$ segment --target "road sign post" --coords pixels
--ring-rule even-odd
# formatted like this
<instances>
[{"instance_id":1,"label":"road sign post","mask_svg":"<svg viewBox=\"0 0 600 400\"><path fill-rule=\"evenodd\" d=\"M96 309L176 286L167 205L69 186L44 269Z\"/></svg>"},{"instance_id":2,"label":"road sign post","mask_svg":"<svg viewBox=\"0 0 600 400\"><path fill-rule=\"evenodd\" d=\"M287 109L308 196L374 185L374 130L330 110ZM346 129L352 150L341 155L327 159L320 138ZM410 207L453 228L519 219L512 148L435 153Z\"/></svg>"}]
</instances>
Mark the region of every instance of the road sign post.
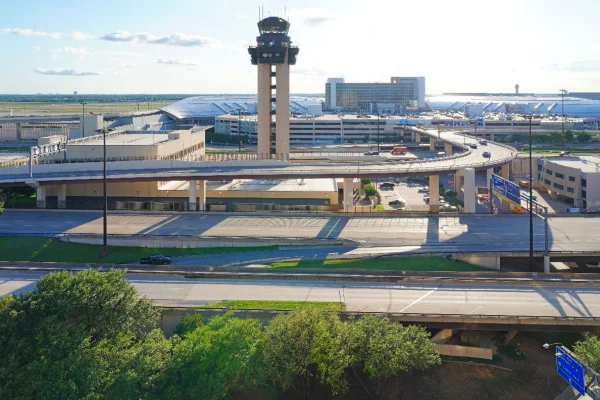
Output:
<instances>
[{"instance_id":1,"label":"road sign post","mask_svg":"<svg viewBox=\"0 0 600 400\"><path fill-rule=\"evenodd\" d=\"M493 194L517 207L521 208L520 189L518 185L503 178L495 174L492 174L492 186Z\"/></svg>"},{"instance_id":2,"label":"road sign post","mask_svg":"<svg viewBox=\"0 0 600 400\"><path fill-rule=\"evenodd\" d=\"M558 374L582 395L585 395L585 376L584 367L560 346L556 346L556 362Z\"/></svg>"}]
</instances>

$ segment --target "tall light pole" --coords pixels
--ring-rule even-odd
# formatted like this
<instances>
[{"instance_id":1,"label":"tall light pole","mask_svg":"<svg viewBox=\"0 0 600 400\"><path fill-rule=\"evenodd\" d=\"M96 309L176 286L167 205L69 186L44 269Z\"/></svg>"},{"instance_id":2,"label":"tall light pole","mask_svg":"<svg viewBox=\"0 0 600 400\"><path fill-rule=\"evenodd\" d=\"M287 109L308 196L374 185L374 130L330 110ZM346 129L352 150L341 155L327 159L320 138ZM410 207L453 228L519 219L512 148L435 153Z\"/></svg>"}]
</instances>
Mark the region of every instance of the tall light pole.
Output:
<instances>
[{"instance_id":1,"label":"tall light pole","mask_svg":"<svg viewBox=\"0 0 600 400\"><path fill-rule=\"evenodd\" d=\"M566 150L565 149L565 122L564 101L564 95L568 93L568 91L564 89L560 89L561 95L561 103L562 123L562 134L561 138L562 144L562 151Z\"/></svg>"},{"instance_id":2,"label":"tall light pole","mask_svg":"<svg viewBox=\"0 0 600 400\"><path fill-rule=\"evenodd\" d=\"M84 120L85 110L85 106L87 103L85 102L80 103L82 106L82 116L81 121L82 133L82 137L85 137L85 124Z\"/></svg>"},{"instance_id":3,"label":"tall light pole","mask_svg":"<svg viewBox=\"0 0 600 400\"><path fill-rule=\"evenodd\" d=\"M534 248L533 221L533 210L532 212L533 205L533 172L532 149L532 115L529 115L529 197L528 201L529 215L529 223L530 245L530 251L529 260L530 270L533 271L533 258Z\"/></svg>"},{"instance_id":4,"label":"tall light pole","mask_svg":"<svg viewBox=\"0 0 600 400\"><path fill-rule=\"evenodd\" d=\"M380 149L380 135L379 137L380 127L379 125L380 121L380 115L378 111L377 118L377 150L379 153Z\"/></svg>"},{"instance_id":5,"label":"tall light pole","mask_svg":"<svg viewBox=\"0 0 600 400\"><path fill-rule=\"evenodd\" d=\"M106 135L107 129L103 127L102 131L103 137L103 240L102 257L106 257L108 253L107 240L107 175L106 152Z\"/></svg>"}]
</instances>

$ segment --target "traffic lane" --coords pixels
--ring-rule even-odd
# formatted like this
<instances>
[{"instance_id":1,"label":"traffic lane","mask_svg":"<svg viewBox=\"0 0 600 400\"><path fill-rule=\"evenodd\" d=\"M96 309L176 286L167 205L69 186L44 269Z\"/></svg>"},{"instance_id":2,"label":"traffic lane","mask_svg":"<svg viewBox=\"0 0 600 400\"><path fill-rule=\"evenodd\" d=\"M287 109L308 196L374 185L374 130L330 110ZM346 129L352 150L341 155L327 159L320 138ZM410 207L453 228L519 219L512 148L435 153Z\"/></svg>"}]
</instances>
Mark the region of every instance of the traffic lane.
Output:
<instances>
[{"instance_id":1,"label":"traffic lane","mask_svg":"<svg viewBox=\"0 0 600 400\"><path fill-rule=\"evenodd\" d=\"M562 285L473 283L413 284L382 284L292 281L212 280L192 279L175 276L157 276L128 274L127 277L140 293L160 304L194 305L223 300L277 300L316 301L345 302L349 311L379 311L405 313L419 313L530 316L600 317L600 288L586 287L575 283ZM11 294L16 286L25 287L35 282L42 274L14 273L7 274L2 272L0 276L0 295Z\"/></svg>"}]
</instances>

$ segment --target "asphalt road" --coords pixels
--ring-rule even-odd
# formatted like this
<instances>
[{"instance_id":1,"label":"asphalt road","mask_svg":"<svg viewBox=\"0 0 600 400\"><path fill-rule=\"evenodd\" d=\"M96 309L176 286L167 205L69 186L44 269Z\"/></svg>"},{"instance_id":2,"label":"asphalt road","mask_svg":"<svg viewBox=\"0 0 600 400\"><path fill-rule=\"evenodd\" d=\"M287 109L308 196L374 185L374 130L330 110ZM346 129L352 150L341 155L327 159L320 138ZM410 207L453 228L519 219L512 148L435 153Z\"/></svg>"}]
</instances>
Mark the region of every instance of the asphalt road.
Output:
<instances>
[{"instance_id":1,"label":"asphalt road","mask_svg":"<svg viewBox=\"0 0 600 400\"><path fill-rule=\"evenodd\" d=\"M224 237L351 239L361 247L409 247L445 251L456 249L463 251L520 251L529 249L529 219L525 216L520 217L507 215L446 217L442 216L399 217L307 216L225 215L221 214L118 212L109 215L108 226L109 234L152 235L169 236L175 235ZM7 210L0 218L0 235L78 233L102 233L102 212L54 211L47 210L17 211ZM549 219L550 251L600 251L600 218L590 217L557 217ZM542 251L544 244L544 224L542 219L535 217L534 222L534 241L536 250Z\"/></svg>"},{"instance_id":2,"label":"asphalt road","mask_svg":"<svg viewBox=\"0 0 600 400\"><path fill-rule=\"evenodd\" d=\"M487 283L456 283L412 284L393 285L389 284L352 284L331 282L289 281L212 280L188 279L182 277L130 275L127 277L140 292L161 305L193 306L219 300L286 300L319 301L345 302L349 311L373 311L407 313L467 314L478 315L547 316L600 317L600 288L579 286L575 283L558 286L554 285L526 284L511 285ZM31 290L43 274L24 272L0 272L0 296Z\"/></svg>"}]
</instances>

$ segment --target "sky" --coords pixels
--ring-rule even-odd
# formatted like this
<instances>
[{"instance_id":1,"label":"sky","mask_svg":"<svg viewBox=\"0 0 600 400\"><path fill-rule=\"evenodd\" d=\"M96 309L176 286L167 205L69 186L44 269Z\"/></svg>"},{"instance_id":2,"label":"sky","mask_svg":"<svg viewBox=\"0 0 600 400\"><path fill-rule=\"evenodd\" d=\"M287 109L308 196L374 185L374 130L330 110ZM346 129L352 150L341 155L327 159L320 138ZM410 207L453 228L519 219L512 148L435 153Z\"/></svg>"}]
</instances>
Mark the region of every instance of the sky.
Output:
<instances>
[{"instance_id":1,"label":"sky","mask_svg":"<svg viewBox=\"0 0 600 400\"><path fill-rule=\"evenodd\" d=\"M495 2L477 0L379 0L375 1L331 0L275 1L261 3L244 0L101 0L52 0L42 1L21 0L3 6L0 22L0 47L3 51L0 67L0 93L20 94L39 93L193 93L197 94L254 93L257 85L256 70L251 64L247 46L256 43L258 10L262 5L265 15L290 17L290 38L300 49L297 64L291 67L291 93L324 93L327 77L343 77L348 82L388 82L391 76L425 76L427 94L455 92L513 92L517 83L522 93L558 93L560 88L572 91L600 91L600 26L597 22L600 6L599 0L506 0Z\"/></svg>"}]
</instances>

